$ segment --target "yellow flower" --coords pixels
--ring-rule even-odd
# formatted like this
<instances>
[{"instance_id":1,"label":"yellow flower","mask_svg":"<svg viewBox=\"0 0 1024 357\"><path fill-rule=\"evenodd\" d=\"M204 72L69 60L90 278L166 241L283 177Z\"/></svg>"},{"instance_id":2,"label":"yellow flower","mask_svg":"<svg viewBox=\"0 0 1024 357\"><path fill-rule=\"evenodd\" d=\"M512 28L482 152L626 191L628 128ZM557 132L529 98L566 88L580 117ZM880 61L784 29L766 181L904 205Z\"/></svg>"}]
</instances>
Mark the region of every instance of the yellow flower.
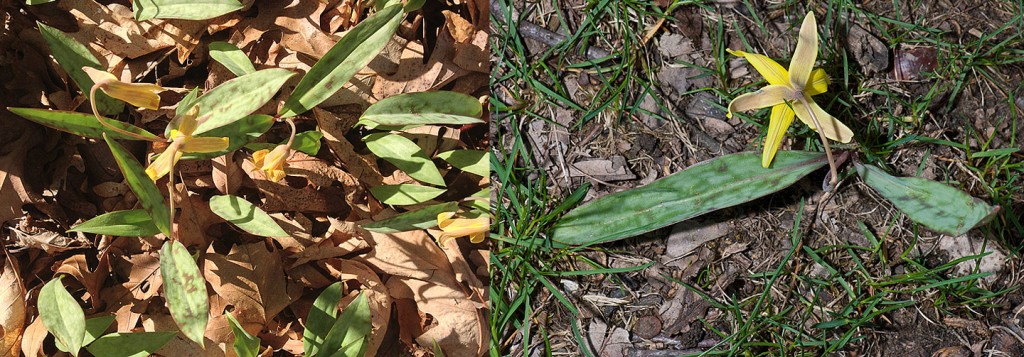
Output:
<instances>
[{"instance_id":1,"label":"yellow flower","mask_svg":"<svg viewBox=\"0 0 1024 357\"><path fill-rule=\"evenodd\" d=\"M252 154L255 165L263 174L266 179L275 182L282 180L286 175L284 169L287 165L287 159L290 153L290 145L286 144L276 146L273 150L262 149L257 151Z\"/></svg>"},{"instance_id":2,"label":"yellow flower","mask_svg":"<svg viewBox=\"0 0 1024 357\"><path fill-rule=\"evenodd\" d=\"M454 218L455 212L442 212L437 216L438 226L442 231L442 235L438 238L440 245L445 245L448 240L464 236L469 236L472 243L479 243L483 241L490 225L489 217L485 216L471 219L467 218Z\"/></svg>"},{"instance_id":3,"label":"yellow flower","mask_svg":"<svg viewBox=\"0 0 1024 357\"><path fill-rule=\"evenodd\" d=\"M732 112L758 109L768 107L772 107L769 125L762 158L762 166L768 168L780 145L783 135L791 124L794 116L826 138L844 143L852 141L853 134L851 130L826 112L814 102L810 97L827 91L828 78L823 69L812 70L816 58L818 46L816 28L816 22L813 12L809 12L802 23L796 48L788 71L776 62L765 56L757 54L728 50L731 54L746 58L755 69L768 81L769 85L755 92L741 95L730 102L727 116L731 118Z\"/></svg>"},{"instance_id":4,"label":"yellow flower","mask_svg":"<svg viewBox=\"0 0 1024 357\"><path fill-rule=\"evenodd\" d=\"M122 100L132 105L149 109L158 109L160 98L158 94L165 89L155 84L145 83L125 83L120 81L112 74L89 67L82 67L82 69L91 79L94 83L94 87L102 90L111 97Z\"/></svg>"},{"instance_id":5,"label":"yellow flower","mask_svg":"<svg viewBox=\"0 0 1024 357\"><path fill-rule=\"evenodd\" d=\"M225 137L192 137L194 131L205 118L198 119L199 107L194 105L181 119L176 129L172 129L168 139L172 142L163 153L147 167L145 171L150 178L155 181L167 174L181 157L183 153L206 153L223 151L227 149L229 144L229 139Z\"/></svg>"}]
</instances>

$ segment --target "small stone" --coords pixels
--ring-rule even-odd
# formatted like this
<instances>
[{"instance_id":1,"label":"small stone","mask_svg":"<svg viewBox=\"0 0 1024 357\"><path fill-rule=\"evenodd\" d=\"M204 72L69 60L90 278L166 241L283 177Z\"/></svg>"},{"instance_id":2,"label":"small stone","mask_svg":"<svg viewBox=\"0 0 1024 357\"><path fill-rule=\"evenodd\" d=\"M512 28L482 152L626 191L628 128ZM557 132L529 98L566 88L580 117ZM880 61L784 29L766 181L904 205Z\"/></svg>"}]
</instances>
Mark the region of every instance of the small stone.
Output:
<instances>
[{"instance_id":1,"label":"small stone","mask_svg":"<svg viewBox=\"0 0 1024 357\"><path fill-rule=\"evenodd\" d=\"M651 339L660 334L662 327L662 322L658 317L649 315L638 318L635 327L632 332L644 339Z\"/></svg>"}]
</instances>

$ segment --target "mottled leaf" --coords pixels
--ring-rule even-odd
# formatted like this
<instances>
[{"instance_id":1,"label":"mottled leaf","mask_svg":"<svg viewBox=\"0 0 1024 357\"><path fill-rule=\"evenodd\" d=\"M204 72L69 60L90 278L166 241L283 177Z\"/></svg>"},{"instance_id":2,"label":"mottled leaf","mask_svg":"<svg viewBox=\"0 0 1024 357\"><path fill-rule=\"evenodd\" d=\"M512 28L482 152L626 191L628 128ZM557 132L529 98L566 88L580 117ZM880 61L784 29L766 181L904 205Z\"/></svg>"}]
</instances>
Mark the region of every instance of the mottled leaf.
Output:
<instances>
[{"instance_id":1,"label":"mottled leaf","mask_svg":"<svg viewBox=\"0 0 1024 357\"><path fill-rule=\"evenodd\" d=\"M113 131L100 124L96 117L91 114L86 114L77 112L27 108L9 108L8 110L22 117L42 125L58 130L85 137L96 139L102 139L104 132L113 139L122 140L139 140L139 139ZM112 119L107 118L106 121L113 126L148 138L158 139L155 135L139 127Z\"/></svg>"},{"instance_id":2,"label":"mottled leaf","mask_svg":"<svg viewBox=\"0 0 1024 357\"><path fill-rule=\"evenodd\" d=\"M386 98L369 107L361 116L360 120L388 126L420 125L437 124L461 124L482 123L482 120L477 118L482 114L482 106L476 98L462 93L443 91L423 92L403 94Z\"/></svg>"},{"instance_id":3,"label":"mottled leaf","mask_svg":"<svg viewBox=\"0 0 1024 357\"><path fill-rule=\"evenodd\" d=\"M437 226L437 215L442 212L451 212L457 209L457 202L448 202L426 207L418 210L407 212L379 221L362 226L365 230L381 233L394 233L429 228Z\"/></svg>"},{"instance_id":4,"label":"mottled leaf","mask_svg":"<svg viewBox=\"0 0 1024 357\"><path fill-rule=\"evenodd\" d=\"M342 291L342 287L341 282L335 282L329 286L318 296L309 312L303 334L303 343L306 356L315 356L322 346L325 338L330 331L336 320Z\"/></svg>"},{"instance_id":5,"label":"mottled leaf","mask_svg":"<svg viewBox=\"0 0 1024 357\"><path fill-rule=\"evenodd\" d=\"M86 46L78 42L72 37L61 31L37 21L39 29L53 56L61 67L72 79L84 95L88 95L94 83L90 77L83 71L81 67L90 67L102 71L106 71L99 61ZM96 91L96 98L97 109L103 114L110 115L121 112L124 107L124 102L112 98L101 91Z\"/></svg>"},{"instance_id":6,"label":"mottled leaf","mask_svg":"<svg viewBox=\"0 0 1024 357\"><path fill-rule=\"evenodd\" d=\"M228 318L231 329L235 339L234 341L233 348L234 352L240 357L254 357L259 354L260 340L259 338L253 336L243 329L235 317L229 312L225 314Z\"/></svg>"},{"instance_id":7,"label":"mottled leaf","mask_svg":"<svg viewBox=\"0 0 1024 357\"><path fill-rule=\"evenodd\" d=\"M104 134L105 139L129 186L136 195L144 210L148 213L154 224L165 236L170 237L171 233L170 211L156 185L145 173L141 164L132 157L125 148Z\"/></svg>"},{"instance_id":8,"label":"mottled leaf","mask_svg":"<svg viewBox=\"0 0 1024 357\"><path fill-rule=\"evenodd\" d=\"M270 100L290 77L296 73L284 69L272 68L259 71L232 79L221 84L200 97L196 104L200 107L199 117L210 115L209 119L198 126L195 132L195 136L206 136L200 135L219 127L225 126L250 114L258 109Z\"/></svg>"},{"instance_id":9,"label":"mottled leaf","mask_svg":"<svg viewBox=\"0 0 1024 357\"><path fill-rule=\"evenodd\" d=\"M255 68L247 55L234 45L226 42L217 41L209 44L210 57L215 60L237 76L241 76L247 74L255 72Z\"/></svg>"},{"instance_id":10,"label":"mottled leaf","mask_svg":"<svg viewBox=\"0 0 1024 357\"><path fill-rule=\"evenodd\" d=\"M866 184L890 201L910 219L935 231L952 235L961 235L982 223L991 219L999 210L998 206L994 207L955 188L938 182L916 177L896 177L889 175L877 167L855 163L855 168Z\"/></svg>"},{"instance_id":11,"label":"mottled leaf","mask_svg":"<svg viewBox=\"0 0 1024 357\"><path fill-rule=\"evenodd\" d=\"M313 156L317 155L321 146L321 140L323 137L323 133L315 130L305 131L306 132L297 133L291 147L293 149L307 154ZM262 150L264 149L271 150L278 145L278 144L266 143L252 143L245 145L245 147L254 151ZM285 144L288 140L283 140L280 144Z\"/></svg>"},{"instance_id":12,"label":"mottled leaf","mask_svg":"<svg viewBox=\"0 0 1024 357\"><path fill-rule=\"evenodd\" d=\"M310 69L297 85L281 109L280 117L289 117L303 113L318 105L338 91L359 70L366 66L381 50L393 35L404 16L402 5L391 5L372 15L345 33L340 41L336 44L318 61Z\"/></svg>"},{"instance_id":13,"label":"mottled leaf","mask_svg":"<svg viewBox=\"0 0 1024 357\"><path fill-rule=\"evenodd\" d=\"M363 138L369 150L379 157L383 158L413 178L419 181L439 186L446 186L443 178L435 165L414 142L400 135L388 133L374 133Z\"/></svg>"},{"instance_id":14,"label":"mottled leaf","mask_svg":"<svg viewBox=\"0 0 1024 357\"><path fill-rule=\"evenodd\" d=\"M243 199L232 195L212 196L209 203L212 211L220 217L251 234L267 237L285 237L289 234L283 230L267 213Z\"/></svg>"},{"instance_id":15,"label":"mottled leaf","mask_svg":"<svg viewBox=\"0 0 1024 357\"><path fill-rule=\"evenodd\" d=\"M362 357L365 352L367 337L372 329L370 308L365 293L360 292L356 299L351 302L342 312L327 335L321 349L322 355L333 357L339 356L352 357Z\"/></svg>"},{"instance_id":16,"label":"mottled leaf","mask_svg":"<svg viewBox=\"0 0 1024 357\"><path fill-rule=\"evenodd\" d=\"M479 150L454 150L438 154L437 156L454 166L464 171L485 177L490 176L490 169L488 152Z\"/></svg>"},{"instance_id":17,"label":"mottled leaf","mask_svg":"<svg viewBox=\"0 0 1024 357\"><path fill-rule=\"evenodd\" d=\"M203 20L217 17L242 8L242 4L236 0L133 0L133 13L136 20L141 21L157 18L170 19Z\"/></svg>"},{"instance_id":18,"label":"mottled leaf","mask_svg":"<svg viewBox=\"0 0 1024 357\"><path fill-rule=\"evenodd\" d=\"M39 292L38 301L39 314L44 326L60 342L59 347L64 347L64 351L77 356L82 347L86 332L86 322L83 310L62 284L60 276L48 282Z\"/></svg>"},{"instance_id":19,"label":"mottled leaf","mask_svg":"<svg viewBox=\"0 0 1024 357\"><path fill-rule=\"evenodd\" d=\"M446 191L445 189L419 185L405 184L399 184L397 185L384 185L371 187L370 190L374 197L386 204L393 205L410 205L422 203L430 200L440 195Z\"/></svg>"},{"instance_id":20,"label":"mottled leaf","mask_svg":"<svg viewBox=\"0 0 1024 357\"><path fill-rule=\"evenodd\" d=\"M569 212L554 227L550 237L560 243L583 245L605 242L631 237L663 227L713 211L747 202L783 189L827 163L823 154L816 152L785 151L777 154L773 168L761 168L760 153L740 153L723 156L699 163L667 177L658 180L646 186L604 196Z\"/></svg>"},{"instance_id":21,"label":"mottled leaf","mask_svg":"<svg viewBox=\"0 0 1024 357\"><path fill-rule=\"evenodd\" d=\"M204 346L204 333L207 326L209 315L209 305L206 287L206 282L195 261L184 246L179 241L167 241L161 249L160 254L160 271L164 282L163 289L170 313L184 335L201 346Z\"/></svg>"},{"instance_id":22,"label":"mottled leaf","mask_svg":"<svg viewBox=\"0 0 1024 357\"><path fill-rule=\"evenodd\" d=\"M114 333L103 336L99 338L94 342L86 347L89 352L96 356L111 357L144 357L149 356L162 347L178 334L176 332L136 332L132 333Z\"/></svg>"},{"instance_id":23,"label":"mottled leaf","mask_svg":"<svg viewBox=\"0 0 1024 357\"><path fill-rule=\"evenodd\" d=\"M160 233L160 229L156 227L148 213L144 210L121 210L107 213L93 218L77 225L68 230L70 232L79 232L115 236L137 237L150 236Z\"/></svg>"},{"instance_id":24,"label":"mottled leaf","mask_svg":"<svg viewBox=\"0 0 1024 357\"><path fill-rule=\"evenodd\" d=\"M207 153L187 153L182 155L182 160L205 159L216 157L238 149L248 144L265 133L272 127L274 120L272 116L261 114L251 114L231 123L196 136L197 137L227 137L230 141L227 149L223 151Z\"/></svg>"}]
</instances>

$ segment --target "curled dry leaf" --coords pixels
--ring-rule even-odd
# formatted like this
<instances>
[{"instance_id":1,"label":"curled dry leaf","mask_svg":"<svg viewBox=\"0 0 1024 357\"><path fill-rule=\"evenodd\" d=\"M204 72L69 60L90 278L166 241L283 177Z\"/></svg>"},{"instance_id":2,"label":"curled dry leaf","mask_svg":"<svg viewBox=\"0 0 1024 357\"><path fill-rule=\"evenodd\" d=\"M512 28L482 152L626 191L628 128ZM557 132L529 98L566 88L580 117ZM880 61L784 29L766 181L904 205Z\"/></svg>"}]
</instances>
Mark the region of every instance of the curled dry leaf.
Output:
<instances>
[{"instance_id":1,"label":"curled dry leaf","mask_svg":"<svg viewBox=\"0 0 1024 357\"><path fill-rule=\"evenodd\" d=\"M21 353L22 345L22 336L25 331L26 311L25 291L21 280L17 273L17 268L9 257L3 257L3 267L0 271L0 356L16 356Z\"/></svg>"}]
</instances>

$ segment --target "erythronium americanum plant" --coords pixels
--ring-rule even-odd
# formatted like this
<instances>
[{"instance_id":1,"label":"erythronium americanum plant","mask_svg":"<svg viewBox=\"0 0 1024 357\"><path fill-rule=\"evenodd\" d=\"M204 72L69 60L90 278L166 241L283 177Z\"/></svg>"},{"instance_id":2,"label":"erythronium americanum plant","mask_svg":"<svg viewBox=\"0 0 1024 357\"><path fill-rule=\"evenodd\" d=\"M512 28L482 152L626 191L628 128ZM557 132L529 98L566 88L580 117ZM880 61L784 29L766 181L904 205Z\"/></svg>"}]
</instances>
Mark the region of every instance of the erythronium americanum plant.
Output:
<instances>
[{"instance_id":1,"label":"erythronium americanum plant","mask_svg":"<svg viewBox=\"0 0 1024 357\"><path fill-rule=\"evenodd\" d=\"M727 115L731 119L733 111L744 111L771 107L770 122L762 156L762 167L769 167L781 143L782 138L792 122L794 115L820 135L830 164L832 185L837 183L838 178L828 139L848 144L854 136L851 130L826 112L812 100L811 96L826 92L829 79L822 69L813 70L818 48L816 22L813 12L809 12L802 23L796 48L788 71L775 61L764 55L728 50L731 54L746 58L757 71L768 81L769 85L755 92L741 95L730 102Z\"/></svg>"}]
</instances>

